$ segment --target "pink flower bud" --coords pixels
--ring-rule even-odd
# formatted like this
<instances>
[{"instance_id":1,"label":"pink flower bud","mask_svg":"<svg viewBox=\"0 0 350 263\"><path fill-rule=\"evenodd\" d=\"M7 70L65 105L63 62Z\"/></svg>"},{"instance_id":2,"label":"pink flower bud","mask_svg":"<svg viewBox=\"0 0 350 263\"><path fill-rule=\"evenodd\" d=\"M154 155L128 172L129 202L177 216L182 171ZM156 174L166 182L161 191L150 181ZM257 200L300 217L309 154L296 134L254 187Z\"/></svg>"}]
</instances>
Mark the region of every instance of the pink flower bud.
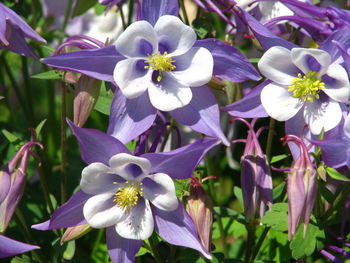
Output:
<instances>
[{"instance_id":1,"label":"pink flower bud","mask_svg":"<svg viewBox=\"0 0 350 263\"><path fill-rule=\"evenodd\" d=\"M64 233L61 239L60 243L62 244L69 241L77 239L89 232L92 228L87 224L85 224L81 225L72 227L68 227Z\"/></svg>"}]
</instances>

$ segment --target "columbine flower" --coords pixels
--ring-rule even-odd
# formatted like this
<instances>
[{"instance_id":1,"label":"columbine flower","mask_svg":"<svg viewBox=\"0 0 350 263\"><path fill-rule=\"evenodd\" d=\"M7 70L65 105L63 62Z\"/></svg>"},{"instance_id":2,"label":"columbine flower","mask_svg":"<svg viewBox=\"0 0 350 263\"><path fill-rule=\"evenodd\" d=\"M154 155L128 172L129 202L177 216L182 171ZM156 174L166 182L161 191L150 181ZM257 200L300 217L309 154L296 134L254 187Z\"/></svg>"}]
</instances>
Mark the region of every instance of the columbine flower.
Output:
<instances>
[{"instance_id":1,"label":"columbine flower","mask_svg":"<svg viewBox=\"0 0 350 263\"><path fill-rule=\"evenodd\" d=\"M282 139L285 143L292 142L298 146L300 150L300 154L294 163L288 174L287 184L288 206L288 235L290 240L294 236L298 228L300 221L304 221L304 236L305 236L307 228L313 208L316 196L316 172L310 159L307 148L302 139L294 135L288 135Z\"/></svg>"},{"instance_id":2,"label":"columbine flower","mask_svg":"<svg viewBox=\"0 0 350 263\"><path fill-rule=\"evenodd\" d=\"M151 204L165 211L174 211L178 206L178 202L173 181L167 174L161 173L150 174L151 163L147 159L124 153L120 153L113 156L109 161L109 167L99 162L92 163L83 170L80 185L83 192L92 195L87 201L84 206L84 216L90 226L94 228L103 228L111 226L115 226L116 231L122 238L142 240L149 238L153 232L154 226L154 222L151 209Z\"/></svg>"},{"instance_id":3,"label":"columbine flower","mask_svg":"<svg viewBox=\"0 0 350 263\"><path fill-rule=\"evenodd\" d=\"M128 27L117 40L115 44L118 51L127 58L117 63L114 70L114 79L116 83L120 88L124 96L130 99L136 98L147 91L152 105L159 110L170 111L188 105L192 98L192 92L190 87L198 87L204 85L211 79L213 71L213 58L211 54L207 49L200 47L193 47L196 40L196 35L193 29L182 23L180 19L174 16L166 15L159 18L154 27L148 21L137 21Z\"/></svg>"},{"instance_id":4,"label":"columbine flower","mask_svg":"<svg viewBox=\"0 0 350 263\"><path fill-rule=\"evenodd\" d=\"M33 227L42 230L71 227L88 224L95 228L106 228L107 245L112 262L134 262L134 258L142 243L142 239L148 239L154 230L166 241L172 244L189 247L197 250L207 258L211 257L208 251L201 245L195 225L182 204L176 197L174 186L171 178L178 179L189 178L205 153L219 143L217 139L203 138L191 144L166 153L148 153L137 156L133 156L125 146L118 140L99 131L80 128L70 122L71 129L79 141L82 159L89 164L83 171L81 182L81 190L77 191L67 202L57 209L50 220Z\"/></svg>"},{"instance_id":5,"label":"columbine flower","mask_svg":"<svg viewBox=\"0 0 350 263\"><path fill-rule=\"evenodd\" d=\"M23 21L23 19L10 9L3 4L1 2L0 5L0 49L7 48L13 52L26 56L37 57L33 52L29 45L26 43L25 38L30 38L30 39L45 43L46 41L41 37L31 28Z\"/></svg>"},{"instance_id":6,"label":"columbine flower","mask_svg":"<svg viewBox=\"0 0 350 263\"><path fill-rule=\"evenodd\" d=\"M344 68L338 64L332 63L330 54L322 50L316 49L294 48L291 50L278 46L269 49L263 56L258 64L259 69L264 76L273 82L264 87L261 93L261 101L267 113L272 117L280 121L285 121L290 119L296 115L299 111L303 111L303 122L308 124L311 132L316 135L320 133L323 128L326 132L339 124L342 116L341 108L339 103L345 103L349 100L350 90L350 86L348 76Z\"/></svg>"},{"instance_id":7,"label":"columbine flower","mask_svg":"<svg viewBox=\"0 0 350 263\"><path fill-rule=\"evenodd\" d=\"M24 253L35 249L39 249L39 247L37 246L24 243L11 239L2 235L0 235L0 258L4 258L13 256L15 255Z\"/></svg>"}]
</instances>

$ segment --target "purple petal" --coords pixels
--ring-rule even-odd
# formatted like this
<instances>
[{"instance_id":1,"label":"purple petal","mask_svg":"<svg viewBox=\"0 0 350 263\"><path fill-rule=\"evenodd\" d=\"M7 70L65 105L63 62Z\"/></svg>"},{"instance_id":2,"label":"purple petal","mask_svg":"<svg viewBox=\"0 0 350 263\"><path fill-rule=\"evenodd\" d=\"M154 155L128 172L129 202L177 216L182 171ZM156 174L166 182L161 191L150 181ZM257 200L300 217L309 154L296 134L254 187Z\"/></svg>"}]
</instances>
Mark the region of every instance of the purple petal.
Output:
<instances>
[{"instance_id":1,"label":"purple petal","mask_svg":"<svg viewBox=\"0 0 350 263\"><path fill-rule=\"evenodd\" d=\"M349 76L350 72L350 56L349 52L348 52L346 47L341 43L335 40L331 41L337 46L344 61L344 65L343 65L346 70Z\"/></svg>"},{"instance_id":2,"label":"purple petal","mask_svg":"<svg viewBox=\"0 0 350 263\"><path fill-rule=\"evenodd\" d=\"M0 258L4 258L13 256L19 254L25 253L25 252L40 248L40 247L20 242L9 238L2 235L0 235Z\"/></svg>"},{"instance_id":3,"label":"purple petal","mask_svg":"<svg viewBox=\"0 0 350 263\"><path fill-rule=\"evenodd\" d=\"M50 220L37 225L33 225L32 228L39 230L49 230L53 229L64 228L81 225L83 224L87 224L83 214L83 207L85 203L92 195L85 194L82 190L78 190L68 201L57 209L53 214Z\"/></svg>"},{"instance_id":4,"label":"purple petal","mask_svg":"<svg viewBox=\"0 0 350 263\"><path fill-rule=\"evenodd\" d=\"M155 221L155 229L162 238L166 241L171 244L192 248L198 251L207 258L211 260L211 256L209 253L202 245L199 240L195 225L190 217L186 211L182 203L179 200L179 204L177 209L173 211L165 211L152 206L152 209Z\"/></svg>"},{"instance_id":5,"label":"purple petal","mask_svg":"<svg viewBox=\"0 0 350 263\"><path fill-rule=\"evenodd\" d=\"M206 134L206 135L215 137L220 139L225 145L229 145L229 143L224 135L220 126L220 122L219 109L216 100L214 96L211 92L206 86L201 86L203 87L192 88L192 92L193 96L191 102L187 105L183 107L170 112L171 115L179 122L185 125L190 126L194 130Z\"/></svg>"},{"instance_id":6,"label":"purple petal","mask_svg":"<svg viewBox=\"0 0 350 263\"><path fill-rule=\"evenodd\" d=\"M231 115L235 117L248 118L257 118L268 117L268 115L265 110L261 103L260 96L261 91L266 85L270 83L269 81L265 81L250 91L246 96L239 100L233 103L222 108L222 110L226 111L227 112Z\"/></svg>"},{"instance_id":7,"label":"purple petal","mask_svg":"<svg viewBox=\"0 0 350 263\"><path fill-rule=\"evenodd\" d=\"M235 13L237 19L238 19L244 24L248 25L248 26L254 34L254 35L264 49L266 50L274 46L281 46L290 49L297 47L296 45L288 41L277 36L264 26L248 13L242 9L237 6L234 7L238 10Z\"/></svg>"},{"instance_id":8,"label":"purple petal","mask_svg":"<svg viewBox=\"0 0 350 263\"><path fill-rule=\"evenodd\" d=\"M119 89L115 94L112 103L110 113L110 118L109 125L107 133L121 141L121 142L126 143L135 138L151 127L156 117L157 110L150 104L148 93L146 92L140 96L134 99L126 99L121 93Z\"/></svg>"},{"instance_id":9,"label":"purple petal","mask_svg":"<svg viewBox=\"0 0 350 263\"><path fill-rule=\"evenodd\" d=\"M0 203L5 199L10 189L11 185L11 179L9 173L6 171L0 171Z\"/></svg>"},{"instance_id":10,"label":"purple petal","mask_svg":"<svg viewBox=\"0 0 350 263\"><path fill-rule=\"evenodd\" d=\"M143 0L141 4L138 5L137 16L137 20L145 20L149 22L150 24L154 25L157 21L160 16L167 15L171 15L178 16L179 11L178 2L173 0Z\"/></svg>"},{"instance_id":11,"label":"purple petal","mask_svg":"<svg viewBox=\"0 0 350 263\"><path fill-rule=\"evenodd\" d=\"M117 51L114 45L102 48L87 50L82 50L53 56L42 59L41 61L49 66L57 68L76 72L81 73L96 79L113 82L113 72L115 67L117 63L125 58Z\"/></svg>"},{"instance_id":12,"label":"purple petal","mask_svg":"<svg viewBox=\"0 0 350 263\"><path fill-rule=\"evenodd\" d=\"M338 139L328 140L316 141L312 141L312 143L317 145L321 147L322 151L322 158L326 165L330 167L337 168L347 165L349 168L350 166L350 140L345 138L340 138Z\"/></svg>"},{"instance_id":13,"label":"purple petal","mask_svg":"<svg viewBox=\"0 0 350 263\"><path fill-rule=\"evenodd\" d=\"M115 263L123 262L124 263L130 263L134 262L135 256L142 244L142 240L136 240L126 239L121 237L116 233L115 226L112 226L106 229L106 239L108 250L108 252L112 262Z\"/></svg>"},{"instance_id":14,"label":"purple petal","mask_svg":"<svg viewBox=\"0 0 350 263\"><path fill-rule=\"evenodd\" d=\"M321 251L319 252L330 260L335 263L344 263L344 262L333 255L325 250L321 249L323 250L319 250Z\"/></svg>"},{"instance_id":15,"label":"purple petal","mask_svg":"<svg viewBox=\"0 0 350 263\"><path fill-rule=\"evenodd\" d=\"M218 140L213 138L202 138L191 144L177 149L169 152L155 153L147 153L140 156L147 159L151 162L151 169L150 173L164 173L175 179L181 179L190 178L195 168L201 160L207 151L208 151L213 147L218 144Z\"/></svg>"},{"instance_id":16,"label":"purple petal","mask_svg":"<svg viewBox=\"0 0 350 263\"><path fill-rule=\"evenodd\" d=\"M214 64L213 75L214 75L220 78L234 82L242 82L248 80L259 80L260 76L254 67L248 60L248 59L241 54L239 50L232 46L228 45L221 41L217 39L206 39L204 40L199 40L193 45L196 47L203 47L209 50L214 58Z\"/></svg>"},{"instance_id":17,"label":"purple petal","mask_svg":"<svg viewBox=\"0 0 350 263\"><path fill-rule=\"evenodd\" d=\"M341 58L341 52L338 47L339 46L335 45L333 41L337 41L337 42L341 43L346 50L350 47L350 35L348 34L349 30L349 27L346 27L346 28L339 30L336 31L325 40L319 47L319 49L321 49L325 51L331 55L332 61L332 62L336 61L340 56Z\"/></svg>"},{"instance_id":18,"label":"purple petal","mask_svg":"<svg viewBox=\"0 0 350 263\"><path fill-rule=\"evenodd\" d=\"M130 151L119 141L113 137L98 130L81 128L77 126L72 122L68 120L68 123L73 133L76 137L78 141L80 146L81 158L88 164L95 162L99 162L109 165L109 159L113 156L118 153L130 153Z\"/></svg>"}]
</instances>

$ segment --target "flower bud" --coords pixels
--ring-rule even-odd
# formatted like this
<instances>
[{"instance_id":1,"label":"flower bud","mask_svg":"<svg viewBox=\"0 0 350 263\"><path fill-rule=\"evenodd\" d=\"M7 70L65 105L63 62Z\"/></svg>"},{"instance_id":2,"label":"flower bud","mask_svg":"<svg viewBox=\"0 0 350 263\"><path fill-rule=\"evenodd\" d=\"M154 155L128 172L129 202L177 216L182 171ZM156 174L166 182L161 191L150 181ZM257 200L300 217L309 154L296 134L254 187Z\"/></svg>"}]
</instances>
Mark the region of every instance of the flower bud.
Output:
<instances>
[{"instance_id":1,"label":"flower bud","mask_svg":"<svg viewBox=\"0 0 350 263\"><path fill-rule=\"evenodd\" d=\"M196 177L192 176L190 186L190 196L186 199L187 203L186 207L189 214L193 220L196 226L197 231L201 242L204 247L209 251L211 250L212 219L212 213L213 207L212 202L210 197L204 190L200 182Z\"/></svg>"},{"instance_id":2,"label":"flower bud","mask_svg":"<svg viewBox=\"0 0 350 263\"><path fill-rule=\"evenodd\" d=\"M64 233L61 239L60 243L63 244L63 243L77 239L89 232L92 228L88 224L85 224L81 225L72 227L68 227Z\"/></svg>"},{"instance_id":3,"label":"flower bud","mask_svg":"<svg viewBox=\"0 0 350 263\"><path fill-rule=\"evenodd\" d=\"M101 81L88 77L89 76L82 75L79 79L77 88L75 92L74 105L74 122L77 126L82 127L86 121L97 101L100 91Z\"/></svg>"}]
</instances>

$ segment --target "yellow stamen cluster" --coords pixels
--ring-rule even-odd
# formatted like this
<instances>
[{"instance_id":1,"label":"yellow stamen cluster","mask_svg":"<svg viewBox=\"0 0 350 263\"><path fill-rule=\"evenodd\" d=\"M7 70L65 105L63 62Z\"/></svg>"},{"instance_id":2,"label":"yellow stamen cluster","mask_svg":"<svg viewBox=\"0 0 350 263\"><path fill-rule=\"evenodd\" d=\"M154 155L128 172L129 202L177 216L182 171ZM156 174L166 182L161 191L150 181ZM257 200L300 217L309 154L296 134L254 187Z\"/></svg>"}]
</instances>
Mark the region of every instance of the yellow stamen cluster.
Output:
<instances>
[{"instance_id":1,"label":"yellow stamen cluster","mask_svg":"<svg viewBox=\"0 0 350 263\"><path fill-rule=\"evenodd\" d=\"M159 71L159 74L157 78L157 81L160 82L163 76L164 72L169 72L175 69L177 67L171 63L175 62L176 61L169 57L167 57L167 52L165 52L162 54L161 55L158 51L157 53L150 55L148 53L148 58L150 58L144 62L149 64L150 65L143 68L147 69L150 68L154 70Z\"/></svg>"},{"instance_id":2,"label":"yellow stamen cluster","mask_svg":"<svg viewBox=\"0 0 350 263\"><path fill-rule=\"evenodd\" d=\"M325 83L321 82L321 81L318 77L318 73L314 71L308 71L304 77L303 75L299 73L297 78L294 78L291 85L289 86L288 87L288 91L293 92L293 97L298 98L304 101L314 102L314 98L319 99L319 92L323 89L325 88Z\"/></svg>"},{"instance_id":3,"label":"yellow stamen cluster","mask_svg":"<svg viewBox=\"0 0 350 263\"><path fill-rule=\"evenodd\" d=\"M143 196L142 182L132 182L126 181L121 188L119 188L117 193L115 193L115 196L113 200L117 205L127 211L131 208L137 204L139 196ZM119 183L114 183L117 184Z\"/></svg>"}]
</instances>

